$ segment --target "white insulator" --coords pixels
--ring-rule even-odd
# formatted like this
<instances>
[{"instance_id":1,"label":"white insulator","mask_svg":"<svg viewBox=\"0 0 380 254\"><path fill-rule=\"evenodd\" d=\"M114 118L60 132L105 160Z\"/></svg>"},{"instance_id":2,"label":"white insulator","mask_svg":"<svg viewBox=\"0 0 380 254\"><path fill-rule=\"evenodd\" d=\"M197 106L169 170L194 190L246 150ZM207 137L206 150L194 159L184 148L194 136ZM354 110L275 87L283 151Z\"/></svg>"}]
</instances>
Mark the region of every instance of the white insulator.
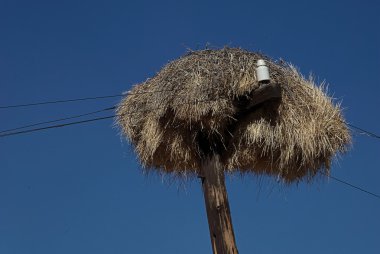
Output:
<instances>
[{"instance_id":1,"label":"white insulator","mask_svg":"<svg viewBox=\"0 0 380 254\"><path fill-rule=\"evenodd\" d=\"M258 82L265 82L270 81L269 70L264 60L263 59L259 59L257 62L256 73Z\"/></svg>"}]
</instances>

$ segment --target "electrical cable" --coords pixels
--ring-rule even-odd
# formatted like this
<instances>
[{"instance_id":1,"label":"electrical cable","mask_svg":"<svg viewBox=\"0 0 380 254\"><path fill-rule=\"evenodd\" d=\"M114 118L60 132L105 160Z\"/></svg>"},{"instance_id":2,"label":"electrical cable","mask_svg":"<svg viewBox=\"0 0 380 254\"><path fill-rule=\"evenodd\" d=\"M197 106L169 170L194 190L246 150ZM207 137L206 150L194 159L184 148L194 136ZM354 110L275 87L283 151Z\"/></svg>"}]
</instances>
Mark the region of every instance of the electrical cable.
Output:
<instances>
[{"instance_id":1,"label":"electrical cable","mask_svg":"<svg viewBox=\"0 0 380 254\"><path fill-rule=\"evenodd\" d=\"M164 90L150 91L133 93L129 92L120 94L107 95L103 96L87 97L80 98L66 99L59 100L45 101L30 103L22 104L8 105L0 106L0 109L6 109L15 108L26 107L42 105L53 104L61 103L74 102L92 100L105 99L119 97L123 97L131 95L147 94L152 93L157 93L164 92L173 91L173 89L168 89Z\"/></svg>"},{"instance_id":2,"label":"electrical cable","mask_svg":"<svg viewBox=\"0 0 380 254\"><path fill-rule=\"evenodd\" d=\"M380 199L380 195L374 193L366 190L362 188L345 181L337 178L335 177L321 172L321 174L322 174L338 182L343 184L360 191L373 196L379 199Z\"/></svg>"},{"instance_id":3,"label":"electrical cable","mask_svg":"<svg viewBox=\"0 0 380 254\"><path fill-rule=\"evenodd\" d=\"M122 94L118 94L116 95L110 95L102 96L90 97L78 98L62 100L48 101L31 103L23 104L10 105L0 106L0 109L7 109L12 108L27 107L40 105L53 104L62 103L73 102L90 100L105 99L110 98L121 97L125 96Z\"/></svg>"},{"instance_id":4,"label":"electrical cable","mask_svg":"<svg viewBox=\"0 0 380 254\"><path fill-rule=\"evenodd\" d=\"M44 127L36 128L22 131L10 132L2 134L0 134L0 138L4 138L4 137L17 135L27 133L33 132L50 129L57 128L84 123L113 118L114 117L121 116L126 114L128 113L124 113L121 115L115 115L90 119L79 121L66 123ZM88 113L71 117L63 118L63 120L77 118L81 116L84 116L104 111L114 109L117 107L115 106L101 110L95 111ZM197 100L185 103L181 103L177 105L181 105L199 103L214 101L221 98L216 98L218 99ZM45 123L52 122L62 121L62 119L55 119L57 120L47 121ZM37 123L35 124L31 124L28 126L34 126L39 125L44 123L38 123ZM14 130L18 129L27 128L24 126L20 127L19 127L12 129ZM138 112L148 112L151 110L141 110ZM128 114L138 113L136 111L134 112Z\"/></svg>"},{"instance_id":5,"label":"electrical cable","mask_svg":"<svg viewBox=\"0 0 380 254\"><path fill-rule=\"evenodd\" d=\"M13 131L27 128L41 125L58 122L72 119L79 118L85 116L96 114L102 112L111 110L116 109L116 106L112 106L114 107L111 107L95 111L87 113L81 114L63 118L41 122L26 125L10 129L8 129L0 131L0 133L10 132Z\"/></svg>"},{"instance_id":6,"label":"electrical cable","mask_svg":"<svg viewBox=\"0 0 380 254\"><path fill-rule=\"evenodd\" d=\"M50 129L57 128L79 124L91 122L108 119L113 118L117 115L113 115L111 116L100 117L96 118L79 121L66 123L55 125L44 127L37 128L21 131L14 132L3 134L0 135L0 138L7 137L5 136L10 136L27 133L33 132Z\"/></svg>"},{"instance_id":7,"label":"electrical cable","mask_svg":"<svg viewBox=\"0 0 380 254\"><path fill-rule=\"evenodd\" d=\"M358 127L346 122L346 124L352 128L353 129L357 131L361 134L364 134L370 137L371 137L375 138L380 139L380 135L378 135L372 132L368 131L365 130L359 127Z\"/></svg>"}]
</instances>

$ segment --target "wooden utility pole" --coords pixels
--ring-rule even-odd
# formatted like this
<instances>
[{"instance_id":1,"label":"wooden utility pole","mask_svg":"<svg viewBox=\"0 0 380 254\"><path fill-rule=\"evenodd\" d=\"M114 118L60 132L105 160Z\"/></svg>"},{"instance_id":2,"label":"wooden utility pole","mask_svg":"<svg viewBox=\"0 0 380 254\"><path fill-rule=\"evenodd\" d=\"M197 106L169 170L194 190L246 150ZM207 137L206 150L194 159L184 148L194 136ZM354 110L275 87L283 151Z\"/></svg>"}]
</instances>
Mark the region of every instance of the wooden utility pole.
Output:
<instances>
[{"instance_id":1,"label":"wooden utility pole","mask_svg":"<svg viewBox=\"0 0 380 254\"><path fill-rule=\"evenodd\" d=\"M215 254L237 254L238 252L236 244L227 194L225 182L224 170L221 163L219 154L212 152L207 155L203 160L201 164L202 184L208 220L211 241L213 252ZM261 104L271 99L276 99L281 98L281 90L278 84L262 84L261 86L250 94L250 101L244 105L241 105L241 109L235 117L236 121L242 121L252 111ZM210 147L210 142L205 142L209 144L205 147Z\"/></svg>"},{"instance_id":2,"label":"wooden utility pole","mask_svg":"<svg viewBox=\"0 0 380 254\"><path fill-rule=\"evenodd\" d=\"M206 207L211 241L213 252L215 254L237 254L238 252L236 245L232 223L229 204L226 189L224 171L220 162L220 155L215 155L203 161L202 166L202 185Z\"/></svg>"}]
</instances>

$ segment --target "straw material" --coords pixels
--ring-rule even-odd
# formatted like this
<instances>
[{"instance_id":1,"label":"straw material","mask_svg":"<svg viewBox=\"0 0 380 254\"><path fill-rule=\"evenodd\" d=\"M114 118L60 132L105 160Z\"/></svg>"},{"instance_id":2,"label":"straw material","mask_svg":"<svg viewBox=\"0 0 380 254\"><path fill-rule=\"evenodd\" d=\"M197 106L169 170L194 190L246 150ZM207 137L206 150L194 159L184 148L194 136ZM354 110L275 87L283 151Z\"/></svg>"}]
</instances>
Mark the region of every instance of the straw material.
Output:
<instances>
[{"instance_id":1,"label":"straw material","mask_svg":"<svg viewBox=\"0 0 380 254\"><path fill-rule=\"evenodd\" d=\"M223 168L227 172L236 172L275 175L287 182L297 181L304 178L310 179L320 171L328 174L332 158L338 153L345 152L351 138L348 128L344 121L339 105L334 105L331 98L327 96L322 86L316 86L311 78L306 79L292 66L282 61L276 62L263 55L235 48L225 48L217 50L208 50L194 51L168 64L152 78L135 86L119 105L117 111L118 116L117 121L123 133L133 145L143 167L177 175L199 174L201 161L217 152L222 159ZM280 86L282 98L270 100L251 110L243 111L244 106L250 101L250 95L261 85L257 82L255 70L257 59L265 59L270 70L271 82Z\"/></svg>"}]
</instances>

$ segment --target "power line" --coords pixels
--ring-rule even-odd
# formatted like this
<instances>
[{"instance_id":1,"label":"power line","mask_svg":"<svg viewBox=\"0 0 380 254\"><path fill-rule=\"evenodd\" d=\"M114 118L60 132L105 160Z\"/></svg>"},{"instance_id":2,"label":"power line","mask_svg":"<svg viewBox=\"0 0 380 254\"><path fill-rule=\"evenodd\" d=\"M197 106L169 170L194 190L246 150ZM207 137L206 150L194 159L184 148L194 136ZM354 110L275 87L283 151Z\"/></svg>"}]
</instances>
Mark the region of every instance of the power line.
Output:
<instances>
[{"instance_id":1,"label":"power line","mask_svg":"<svg viewBox=\"0 0 380 254\"><path fill-rule=\"evenodd\" d=\"M357 131L361 134L364 134L370 137L371 137L375 138L380 139L380 135L378 135L372 132L368 131L365 130L359 127L358 127L346 122L346 124L352 128L353 129Z\"/></svg>"},{"instance_id":2,"label":"power line","mask_svg":"<svg viewBox=\"0 0 380 254\"><path fill-rule=\"evenodd\" d=\"M99 113L115 109L116 107L117 106L112 106L114 107L111 107L95 111L87 113L81 114L63 118L41 122L26 125L10 129L8 129L0 131L0 133L10 132L13 131L27 128L41 125L58 122L68 120L82 117Z\"/></svg>"},{"instance_id":3,"label":"power line","mask_svg":"<svg viewBox=\"0 0 380 254\"><path fill-rule=\"evenodd\" d=\"M55 104L62 103L75 102L82 101L95 100L112 98L119 97L123 97L131 95L147 94L152 93L157 93L164 92L173 91L173 89L165 89L167 90L163 90L149 91L132 93L130 92L126 93L109 95L101 96L89 97L77 98L67 99L57 100L45 101L30 103L21 104L9 105L0 106L0 109L8 109L13 108L28 107L42 105ZM177 89L180 90L182 89Z\"/></svg>"},{"instance_id":4,"label":"power line","mask_svg":"<svg viewBox=\"0 0 380 254\"><path fill-rule=\"evenodd\" d=\"M113 115L111 116L100 117L96 118L90 119L80 121L72 122L61 124L44 127L37 128L21 131L14 132L3 134L0 135L0 138L4 138L3 137L16 135L33 132L45 130L49 129L58 128L79 124L92 122L113 118L117 115Z\"/></svg>"},{"instance_id":5,"label":"power line","mask_svg":"<svg viewBox=\"0 0 380 254\"><path fill-rule=\"evenodd\" d=\"M330 175L324 174L325 175L330 178L334 180L350 187L365 193L373 196L379 199L380 199L380 195L374 193L366 190L362 188L345 181L337 178Z\"/></svg>"},{"instance_id":6,"label":"power line","mask_svg":"<svg viewBox=\"0 0 380 254\"><path fill-rule=\"evenodd\" d=\"M41 125L46 124L58 122L72 119L79 118L85 116L91 115L102 112L111 110L116 109L116 106L112 106L107 108L82 114L72 116L68 117L62 118L46 121L35 123L30 124L22 126L4 130L0 131L0 134L27 128ZM168 91L170 90L160 90L158 91L145 92L135 93L130 93L127 95L134 95L147 93L151 93ZM0 136L1 137L9 136L5 134L1 135ZM23 132L19 132L21 133L16 133L18 134L25 133ZM208 101L208 100L204 100L204 101ZM213 101L211 100L209 100L209 101Z\"/></svg>"},{"instance_id":7,"label":"power line","mask_svg":"<svg viewBox=\"0 0 380 254\"><path fill-rule=\"evenodd\" d=\"M117 95L112 95L100 96L92 97L76 98L72 99L60 100L48 101L31 103L23 104L10 105L0 106L0 109L7 109L12 108L27 107L41 105L53 104L62 103L72 102L83 101L92 100L103 99L119 97L123 97L125 95L121 94L115 94Z\"/></svg>"},{"instance_id":8,"label":"power line","mask_svg":"<svg viewBox=\"0 0 380 254\"><path fill-rule=\"evenodd\" d=\"M105 111L112 110L116 108L116 106L115 106L108 108L78 115L47 121L30 124L14 128L4 130L0 131L0 134L8 132L27 128L45 124L63 121L82 117L98 113ZM30 104L23 104L11 106L1 107L0 108L19 107L39 105L54 103L69 102L81 100L94 99L106 98L115 97L120 95L110 95L110 96L91 97L85 98L73 99L56 101L46 102L42 102ZM120 96L135 95L153 93L158 93L170 91L173 91L173 89L165 89L167 90L162 90L150 91L133 93L129 92L124 94L121 94ZM0 135L1 138L4 135Z\"/></svg>"},{"instance_id":9,"label":"power line","mask_svg":"<svg viewBox=\"0 0 380 254\"><path fill-rule=\"evenodd\" d=\"M115 117L125 115L129 113L123 113L123 114L119 115L115 115L90 119L79 121L72 122L44 127L30 129L28 130L12 132L8 133L0 134L0 138L4 138L4 137L17 135L34 132L50 129L57 128L84 123L92 122L100 120L109 119ZM45 123L51 122L56 122L69 119L77 118L79 117L97 113L108 110L114 109L117 107L115 106L101 110L95 111L80 115L49 121L44 122ZM177 104L180 105L199 103L203 103L218 100L216 99L206 99L204 100L197 100L189 102L181 103ZM34 126L39 125L44 123L42 122L41 123L31 124L28 126ZM23 127L19 127L12 129L15 130L26 128L25 126L21 126ZM138 112L148 112L151 110L141 110ZM133 111L135 112L130 113L129 114L137 113L137 111ZM6 131L1 131L4 132Z\"/></svg>"}]
</instances>

